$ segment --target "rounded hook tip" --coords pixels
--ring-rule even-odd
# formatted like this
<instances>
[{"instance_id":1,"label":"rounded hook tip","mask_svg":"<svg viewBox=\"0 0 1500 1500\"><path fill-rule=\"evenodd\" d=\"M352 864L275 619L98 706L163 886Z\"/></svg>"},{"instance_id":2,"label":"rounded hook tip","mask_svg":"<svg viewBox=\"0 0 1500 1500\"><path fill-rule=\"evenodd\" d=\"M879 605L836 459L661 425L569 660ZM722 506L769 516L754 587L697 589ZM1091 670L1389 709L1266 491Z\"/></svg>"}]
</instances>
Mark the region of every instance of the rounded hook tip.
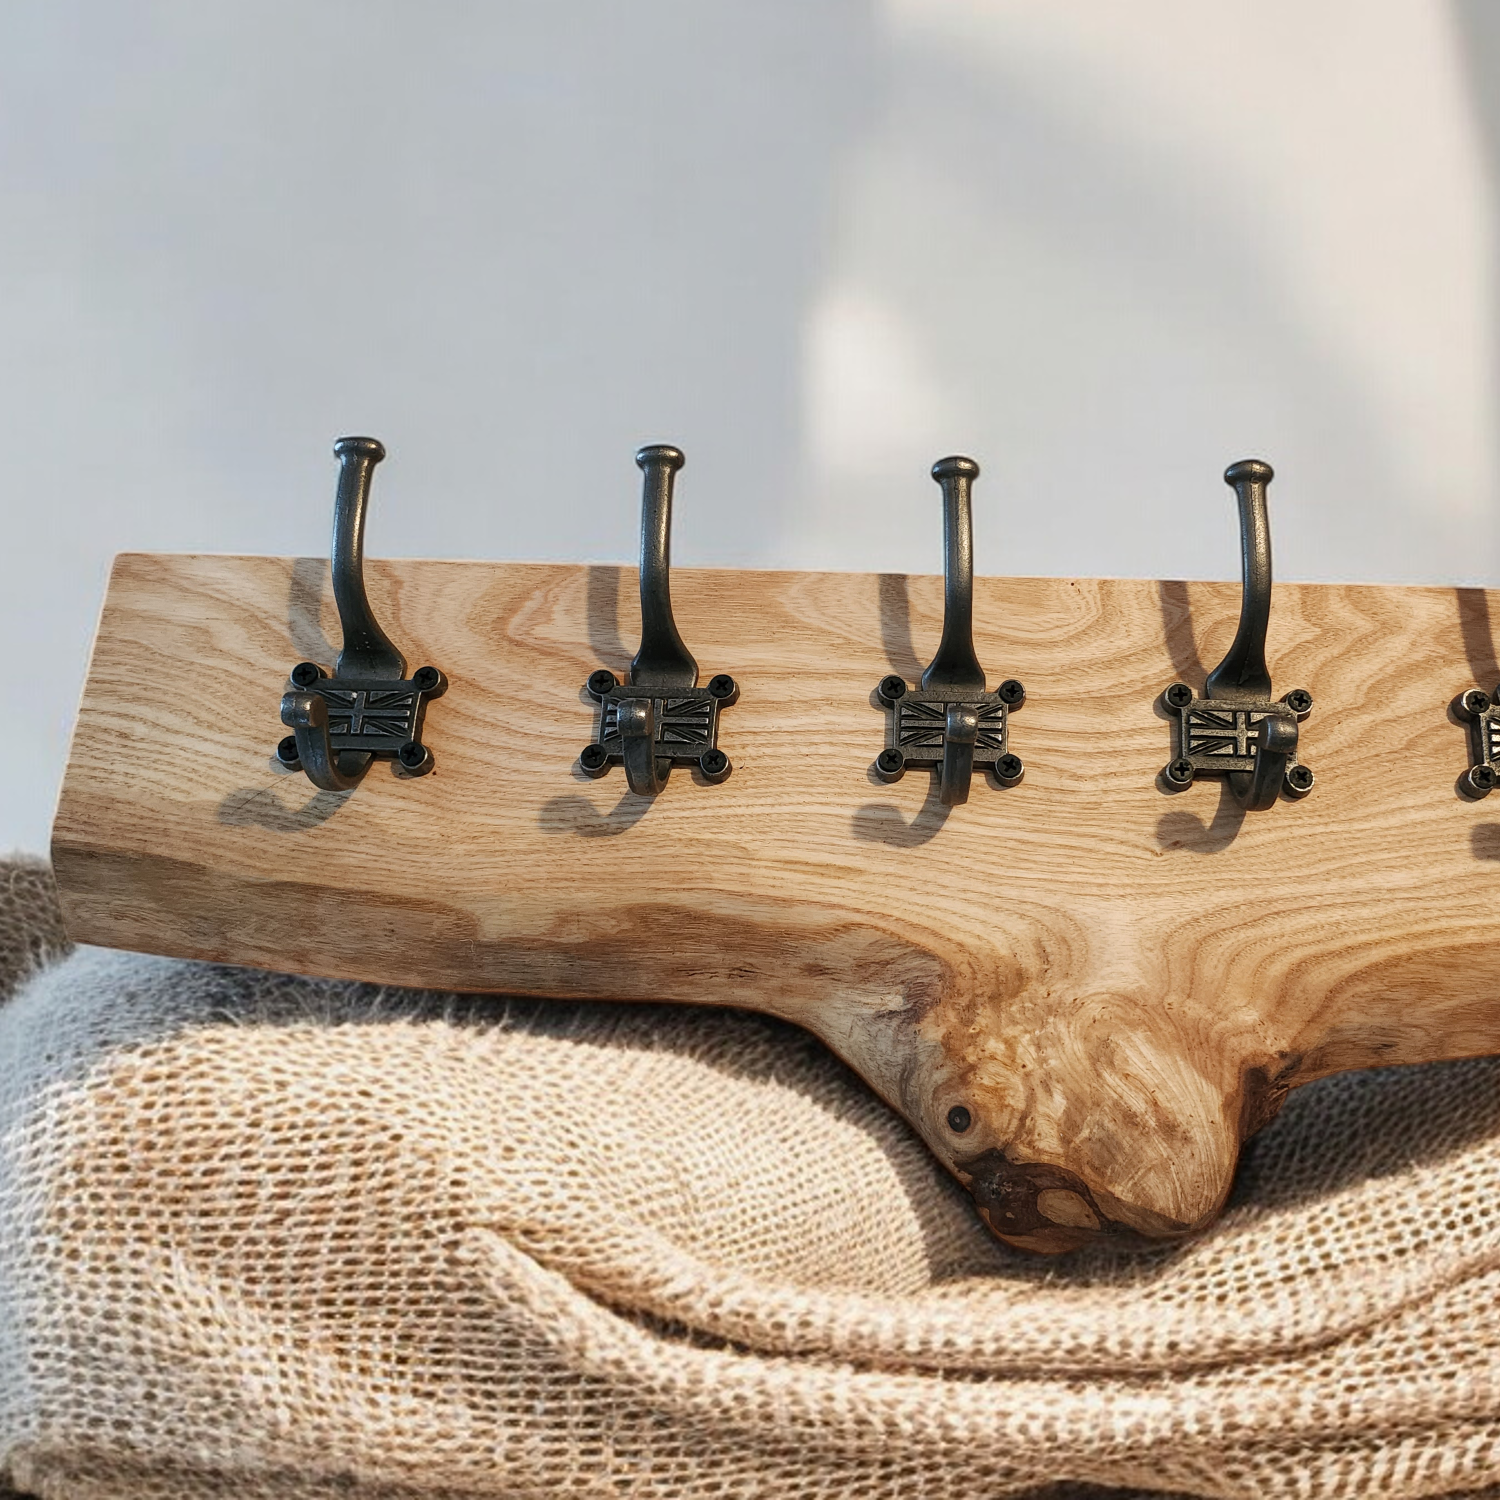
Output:
<instances>
[{"instance_id":1,"label":"rounded hook tip","mask_svg":"<svg viewBox=\"0 0 1500 1500\"><path fill-rule=\"evenodd\" d=\"M351 454L368 458L376 464L385 458L386 452L384 445L376 438L364 436L345 436L335 442L333 450L336 457L341 458Z\"/></svg>"},{"instance_id":2,"label":"rounded hook tip","mask_svg":"<svg viewBox=\"0 0 1500 1500\"><path fill-rule=\"evenodd\" d=\"M980 470L978 463L971 458L960 455L953 455L941 459L934 463L931 470L932 477L940 482L945 478L957 476L973 479L978 477Z\"/></svg>"},{"instance_id":3,"label":"rounded hook tip","mask_svg":"<svg viewBox=\"0 0 1500 1500\"><path fill-rule=\"evenodd\" d=\"M635 456L635 462L643 470L652 464L665 464L672 472L679 469L685 464L685 457L682 451L671 445L659 444L645 446L638 450Z\"/></svg>"},{"instance_id":4,"label":"rounded hook tip","mask_svg":"<svg viewBox=\"0 0 1500 1500\"><path fill-rule=\"evenodd\" d=\"M1231 464L1224 473L1224 481L1231 486L1235 486L1242 482L1268 484L1274 477L1274 471L1271 466L1263 460L1247 458Z\"/></svg>"}]
</instances>

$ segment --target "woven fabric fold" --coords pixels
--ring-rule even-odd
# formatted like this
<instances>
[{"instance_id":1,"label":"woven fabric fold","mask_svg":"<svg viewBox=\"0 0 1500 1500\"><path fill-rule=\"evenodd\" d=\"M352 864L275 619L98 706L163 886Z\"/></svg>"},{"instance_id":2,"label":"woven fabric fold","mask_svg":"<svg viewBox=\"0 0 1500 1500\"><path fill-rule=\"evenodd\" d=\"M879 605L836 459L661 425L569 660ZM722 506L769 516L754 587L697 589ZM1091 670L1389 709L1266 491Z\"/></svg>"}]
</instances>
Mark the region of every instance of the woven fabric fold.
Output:
<instances>
[{"instance_id":1,"label":"woven fabric fold","mask_svg":"<svg viewBox=\"0 0 1500 1500\"><path fill-rule=\"evenodd\" d=\"M1200 1242L1139 1255L1102 1246L1060 1262L1033 1261L994 1242L908 1129L815 1042L784 1024L730 1011L488 1000L394 991L82 949L27 979L0 1015L0 1472L48 1500L177 1500L214 1496L396 1500L532 1496L938 1500L1030 1495L1063 1481L1242 1500L1500 1493L1500 1062L1486 1060L1336 1078L1299 1092L1253 1147L1228 1212Z\"/></svg>"}]
</instances>

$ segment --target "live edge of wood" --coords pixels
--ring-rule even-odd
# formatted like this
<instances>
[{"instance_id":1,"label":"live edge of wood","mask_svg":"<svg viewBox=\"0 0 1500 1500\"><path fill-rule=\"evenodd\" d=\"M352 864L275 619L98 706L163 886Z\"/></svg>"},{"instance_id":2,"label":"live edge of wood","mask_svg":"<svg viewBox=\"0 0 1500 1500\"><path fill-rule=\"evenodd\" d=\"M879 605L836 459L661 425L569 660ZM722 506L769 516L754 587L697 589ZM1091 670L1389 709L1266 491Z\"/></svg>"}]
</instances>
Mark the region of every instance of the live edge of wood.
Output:
<instances>
[{"instance_id":1,"label":"live edge of wood","mask_svg":"<svg viewBox=\"0 0 1500 1500\"><path fill-rule=\"evenodd\" d=\"M435 773L406 781L379 764L352 793L321 793L274 762L280 692L298 659L332 663L339 637L326 560L125 554L110 581L55 824L53 856L70 934L84 942L305 973L464 990L749 1006L817 1032L915 1125L1002 1237L1027 1248L1061 1251L1102 1233L1178 1236L1207 1223L1223 1204L1241 1141L1273 1115L1289 1088L1341 1069L1500 1052L1493 960L1500 949L1500 808L1458 796L1467 738L1448 707L1463 688L1497 682L1489 595L1479 590L1278 584L1267 649L1277 693L1305 686L1316 700L1298 750L1318 779L1309 798L1245 816L1217 781L1171 795L1157 777L1172 747L1157 697L1174 679L1200 686L1235 632L1238 584L1076 579L977 579L975 643L992 681L1016 675L1028 690L1011 730L1026 778L1004 791L977 778L968 804L946 811L927 772L885 786L870 771L886 731L872 688L889 671L915 679L941 633L942 580L924 576L674 570L676 618L704 676L729 671L742 685L719 736L735 771L718 787L680 769L655 801L630 795L620 769L592 782L576 766L594 722L582 681L599 664L623 673L639 632L635 569L429 561L368 563L373 608L411 663L441 666L452 685L426 717ZM960 1135L946 1121L956 1103L974 1119Z\"/></svg>"}]
</instances>

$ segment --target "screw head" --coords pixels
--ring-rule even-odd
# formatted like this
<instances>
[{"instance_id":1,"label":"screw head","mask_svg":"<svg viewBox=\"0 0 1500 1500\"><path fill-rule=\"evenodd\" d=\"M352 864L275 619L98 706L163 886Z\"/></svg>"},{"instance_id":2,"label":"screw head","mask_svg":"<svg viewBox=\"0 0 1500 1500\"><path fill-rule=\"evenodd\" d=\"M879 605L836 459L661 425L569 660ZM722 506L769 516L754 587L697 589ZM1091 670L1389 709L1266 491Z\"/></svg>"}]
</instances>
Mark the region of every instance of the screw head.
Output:
<instances>
[{"instance_id":1,"label":"screw head","mask_svg":"<svg viewBox=\"0 0 1500 1500\"><path fill-rule=\"evenodd\" d=\"M418 741L410 740L401 745L397 753L397 758L403 770L412 775L421 775L432 768L432 753Z\"/></svg>"},{"instance_id":2,"label":"screw head","mask_svg":"<svg viewBox=\"0 0 1500 1500\"><path fill-rule=\"evenodd\" d=\"M1013 754L1007 753L998 759L995 767L997 779L1004 785L1012 785L1020 780L1024 772L1024 765L1020 758Z\"/></svg>"},{"instance_id":3,"label":"screw head","mask_svg":"<svg viewBox=\"0 0 1500 1500\"><path fill-rule=\"evenodd\" d=\"M1479 717L1489 710L1493 699L1481 689L1474 688L1467 691L1460 697L1460 711L1471 719Z\"/></svg>"},{"instance_id":4,"label":"screw head","mask_svg":"<svg viewBox=\"0 0 1500 1500\"><path fill-rule=\"evenodd\" d=\"M728 756L719 748L713 747L703 752L699 759L699 767L705 778L712 783L720 783L730 775L731 765Z\"/></svg>"},{"instance_id":5,"label":"screw head","mask_svg":"<svg viewBox=\"0 0 1500 1500\"><path fill-rule=\"evenodd\" d=\"M276 749L277 758L284 765L290 767L300 767L300 758L295 735L288 735L280 740Z\"/></svg>"},{"instance_id":6,"label":"screw head","mask_svg":"<svg viewBox=\"0 0 1500 1500\"><path fill-rule=\"evenodd\" d=\"M608 753L601 744L591 743L584 748L579 757L580 766L584 773L592 777L602 776L608 770Z\"/></svg>"},{"instance_id":7,"label":"screw head","mask_svg":"<svg viewBox=\"0 0 1500 1500\"><path fill-rule=\"evenodd\" d=\"M964 1133L971 1127L972 1119L969 1109L961 1105L955 1105L948 1111L947 1122L949 1129L956 1133Z\"/></svg>"},{"instance_id":8,"label":"screw head","mask_svg":"<svg viewBox=\"0 0 1500 1500\"><path fill-rule=\"evenodd\" d=\"M418 691L434 696L446 687L446 680L441 670L429 665L419 667L413 675L412 681Z\"/></svg>"},{"instance_id":9,"label":"screw head","mask_svg":"<svg viewBox=\"0 0 1500 1500\"><path fill-rule=\"evenodd\" d=\"M905 764L904 754L897 748L888 748L879 753L875 763L876 772L884 781L895 781L904 774Z\"/></svg>"},{"instance_id":10,"label":"screw head","mask_svg":"<svg viewBox=\"0 0 1500 1500\"><path fill-rule=\"evenodd\" d=\"M881 679L877 687L877 694L881 700L887 704L892 704L905 695L908 690L908 685L904 679L898 675L892 674Z\"/></svg>"},{"instance_id":11,"label":"screw head","mask_svg":"<svg viewBox=\"0 0 1500 1500\"><path fill-rule=\"evenodd\" d=\"M587 691L595 697L601 699L606 696L618 685L618 681L611 671L601 668L591 673L586 682Z\"/></svg>"},{"instance_id":12,"label":"screw head","mask_svg":"<svg viewBox=\"0 0 1500 1500\"><path fill-rule=\"evenodd\" d=\"M1482 764L1470 769L1465 778L1471 793L1476 796L1485 796L1494 788L1497 778L1496 773L1492 767Z\"/></svg>"},{"instance_id":13,"label":"screw head","mask_svg":"<svg viewBox=\"0 0 1500 1500\"><path fill-rule=\"evenodd\" d=\"M997 690L997 695L1002 702L1011 707L1017 706L1024 700L1025 694L1024 685L1017 679L1007 679L1000 684Z\"/></svg>"},{"instance_id":14,"label":"screw head","mask_svg":"<svg viewBox=\"0 0 1500 1500\"><path fill-rule=\"evenodd\" d=\"M1165 773L1167 779L1175 785L1184 786L1191 784L1194 778L1195 770L1191 762L1185 758L1174 759L1166 768Z\"/></svg>"},{"instance_id":15,"label":"screw head","mask_svg":"<svg viewBox=\"0 0 1500 1500\"><path fill-rule=\"evenodd\" d=\"M1288 708L1298 715L1303 715L1309 712L1313 703L1312 695L1304 689L1295 689L1285 695L1284 700Z\"/></svg>"},{"instance_id":16,"label":"screw head","mask_svg":"<svg viewBox=\"0 0 1500 1500\"><path fill-rule=\"evenodd\" d=\"M322 668L313 662L301 662L294 667L290 674L290 679L295 686L305 689L311 687L321 680L325 674Z\"/></svg>"},{"instance_id":17,"label":"screw head","mask_svg":"<svg viewBox=\"0 0 1500 1500\"><path fill-rule=\"evenodd\" d=\"M1194 695L1192 688L1187 684L1178 682L1173 684L1166 690L1165 697L1167 703L1174 708L1182 708L1187 706L1193 701Z\"/></svg>"},{"instance_id":18,"label":"screw head","mask_svg":"<svg viewBox=\"0 0 1500 1500\"><path fill-rule=\"evenodd\" d=\"M1304 795L1312 789L1315 780L1313 771L1308 766L1299 764L1288 769L1285 776L1286 789L1293 795Z\"/></svg>"},{"instance_id":19,"label":"screw head","mask_svg":"<svg viewBox=\"0 0 1500 1500\"><path fill-rule=\"evenodd\" d=\"M738 693L738 688L734 678L728 674L717 674L708 682L708 691L716 698L722 700L730 700L736 697Z\"/></svg>"}]
</instances>

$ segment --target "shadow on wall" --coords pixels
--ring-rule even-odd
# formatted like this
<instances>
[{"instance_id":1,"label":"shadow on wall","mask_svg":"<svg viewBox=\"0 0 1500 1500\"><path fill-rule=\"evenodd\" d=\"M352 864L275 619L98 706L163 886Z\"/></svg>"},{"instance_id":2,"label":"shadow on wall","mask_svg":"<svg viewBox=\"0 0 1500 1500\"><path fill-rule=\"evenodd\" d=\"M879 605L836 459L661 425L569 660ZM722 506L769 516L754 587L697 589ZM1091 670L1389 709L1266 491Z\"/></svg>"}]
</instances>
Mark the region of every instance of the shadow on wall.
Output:
<instances>
[{"instance_id":1,"label":"shadow on wall","mask_svg":"<svg viewBox=\"0 0 1500 1500\"><path fill-rule=\"evenodd\" d=\"M1483 142L1492 181L1500 188L1500 10L1489 0L1450 0L1459 41L1460 57L1466 71L1471 107Z\"/></svg>"},{"instance_id":2,"label":"shadow on wall","mask_svg":"<svg viewBox=\"0 0 1500 1500\"><path fill-rule=\"evenodd\" d=\"M1440 562L1456 544L1439 518L1414 518L1392 457L1393 434L1372 394L1359 350L1342 346L1305 308L1308 290L1289 275L1274 212L1251 191L1253 174L1193 136L1191 107L1163 105L1164 131L1149 142L1127 122L1147 109L1126 63L1093 105L1078 102L1091 83L1088 63L1041 66L1003 17L983 47L934 26L910 26L887 84L887 104L853 184L840 264L812 338L812 451L801 549L822 566L888 568L893 536L909 547L911 571L936 571L942 553L924 466L944 451L973 451L987 470L975 493L978 572L1233 577L1235 570L1233 511L1218 482L1225 464L1264 445L1285 469L1290 576L1383 577L1392 573L1390 536L1411 537L1404 555ZM851 557L840 527L858 513L878 555ZM1222 66L1223 58L1192 52L1212 40L1200 25L1180 48L1182 65Z\"/></svg>"},{"instance_id":3,"label":"shadow on wall","mask_svg":"<svg viewBox=\"0 0 1500 1500\"><path fill-rule=\"evenodd\" d=\"M1450 0L1468 87L1468 94L1494 198L1500 204L1500 8L1490 0ZM1491 255L1491 318L1500 320L1500 277L1493 269L1494 259ZM1500 368L1500 321L1489 331L1495 365ZM1500 559L1485 557L1486 566L1495 567ZM1500 236L1500 224L1496 224L1495 233Z\"/></svg>"}]
</instances>

